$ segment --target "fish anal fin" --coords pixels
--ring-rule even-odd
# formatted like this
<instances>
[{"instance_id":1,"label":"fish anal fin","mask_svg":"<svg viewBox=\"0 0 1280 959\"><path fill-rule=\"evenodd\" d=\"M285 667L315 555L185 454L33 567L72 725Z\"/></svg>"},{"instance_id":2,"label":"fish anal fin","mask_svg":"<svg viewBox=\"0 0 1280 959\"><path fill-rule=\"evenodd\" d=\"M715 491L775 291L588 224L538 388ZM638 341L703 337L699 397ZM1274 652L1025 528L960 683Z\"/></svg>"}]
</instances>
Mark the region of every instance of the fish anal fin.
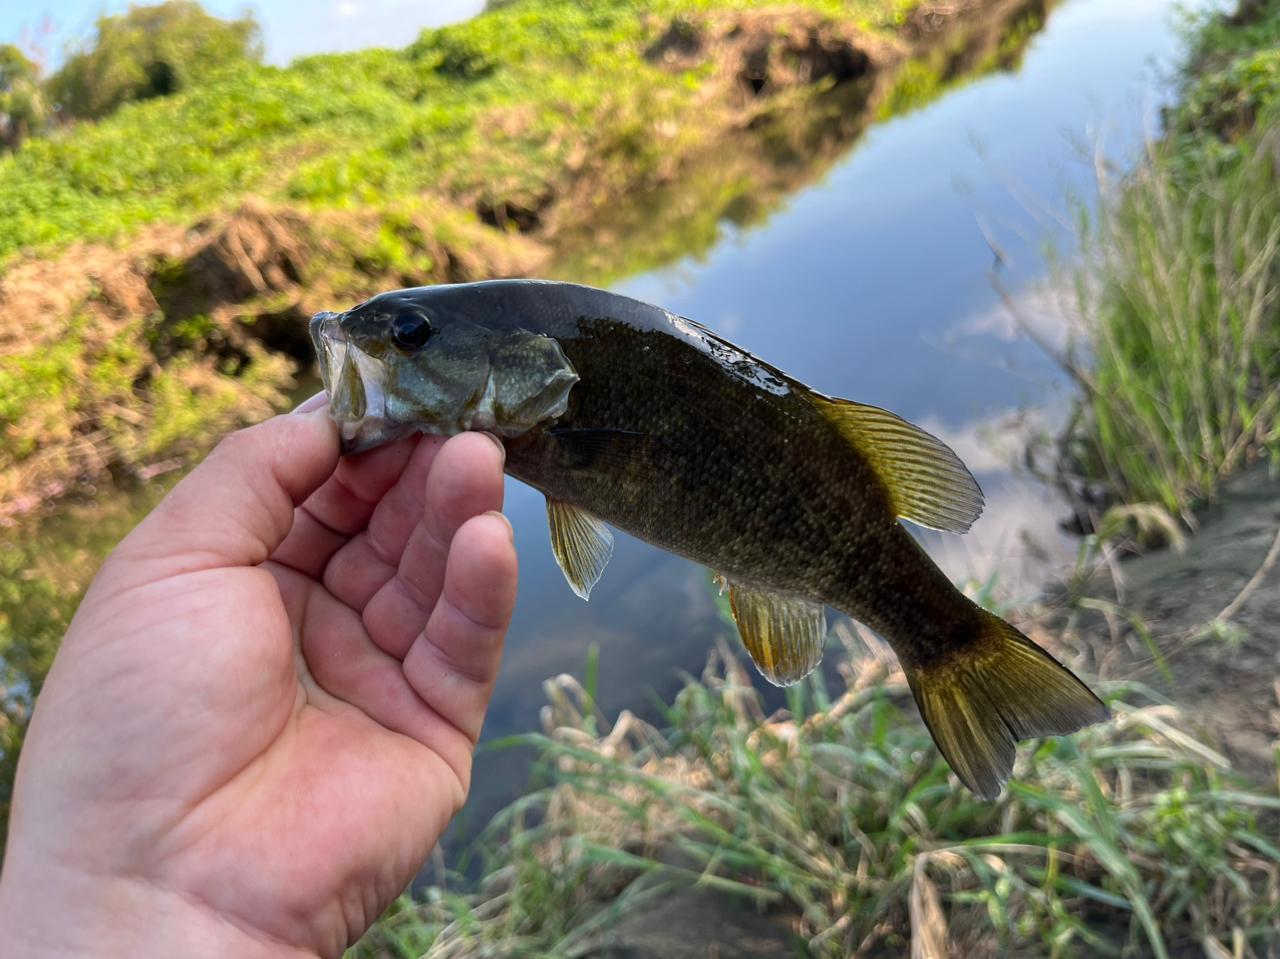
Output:
<instances>
[{"instance_id":1,"label":"fish anal fin","mask_svg":"<svg viewBox=\"0 0 1280 959\"><path fill-rule=\"evenodd\" d=\"M982 512L983 495L972 475L955 453L937 438L887 411L876 407L811 394L810 398L871 464L888 489L896 515L933 529L961 533L966 532Z\"/></svg>"},{"instance_id":2,"label":"fish anal fin","mask_svg":"<svg viewBox=\"0 0 1280 959\"><path fill-rule=\"evenodd\" d=\"M744 645L758 669L772 683L783 686L795 684L815 668L822 658L826 632L825 612L823 604L810 600L750 589L729 581L730 605Z\"/></svg>"},{"instance_id":3,"label":"fish anal fin","mask_svg":"<svg viewBox=\"0 0 1280 959\"><path fill-rule=\"evenodd\" d=\"M903 663L910 687L936 745L957 776L979 799L995 800L1012 772L1017 741L1045 736L1066 735L1109 718L1109 709L1068 669L1014 628L994 615L981 611L982 627L971 651L962 650L931 666L916 667Z\"/></svg>"},{"instance_id":4,"label":"fish anal fin","mask_svg":"<svg viewBox=\"0 0 1280 959\"><path fill-rule=\"evenodd\" d=\"M547 508L551 542L554 554L569 584L576 594L587 601L594 586L599 580L612 554L614 542L612 533L602 521L576 506L547 497Z\"/></svg>"}]
</instances>

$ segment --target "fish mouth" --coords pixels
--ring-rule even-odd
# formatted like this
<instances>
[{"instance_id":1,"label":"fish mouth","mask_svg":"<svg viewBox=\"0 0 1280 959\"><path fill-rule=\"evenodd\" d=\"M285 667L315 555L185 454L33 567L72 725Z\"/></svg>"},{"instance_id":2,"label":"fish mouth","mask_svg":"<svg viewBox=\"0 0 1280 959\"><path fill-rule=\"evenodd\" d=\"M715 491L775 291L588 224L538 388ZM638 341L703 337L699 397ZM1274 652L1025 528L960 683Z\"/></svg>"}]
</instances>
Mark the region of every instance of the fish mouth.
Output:
<instances>
[{"instance_id":1,"label":"fish mouth","mask_svg":"<svg viewBox=\"0 0 1280 959\"><path fill-rule=\"evenodd\" d=\"M346 455L372 448L389 440L391 432L404 433L403 427L393 427L387 421L387 397L383 386L387 372L383 362L371 356L351 342L341 326L342 313L316 313L311 322L310 330L324 386L329 398L329 414L338 424L342 442L342 453Z\"/></svg>"},{"instance_id":2,"label":"fish mouth","mask_svg":"<svg viewBox=\"0 0 1280 959\"><path fill-rule=\"evenodd\" d=\"M495 332L478 327L455 330L447 346L433 354L431 362L413 362L388 349L389 360L365 351L343 326L350 314L321 312L314 315L309 328L329 402L329 414L338 423L344 455L361 452L420 431L448 437L469 430L485 430L507 438L518 436L538 425L561 416L567 408L569 391L580 378L555 339L520 330Z\"/></svg>"}]
</instances>

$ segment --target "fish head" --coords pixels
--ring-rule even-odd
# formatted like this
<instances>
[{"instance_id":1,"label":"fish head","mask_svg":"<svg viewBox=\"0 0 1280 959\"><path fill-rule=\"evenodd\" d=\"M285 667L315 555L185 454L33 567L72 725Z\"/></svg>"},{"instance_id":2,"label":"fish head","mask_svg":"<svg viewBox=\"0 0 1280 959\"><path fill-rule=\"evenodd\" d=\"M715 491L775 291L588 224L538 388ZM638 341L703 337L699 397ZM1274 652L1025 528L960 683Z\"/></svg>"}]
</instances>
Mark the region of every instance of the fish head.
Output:
<instances>
[{"instance_id":1,"label":"fish head","mask_svg":"<svg viewBox=\"0 0 1280 959\"><path fill-rule=\"evenodd\" d=\"M329 413L339 424L344 455L360 452L420 432L448 436L469 430L485 430L507 438L520 435L540 424L555 420L567 410L569 391L580 378L555 339L507 324L488 324L471 310L465 313L431 296L433 287L382 294L344 313L319 312L311 319L310 330L329 400Z\"/></svg>"}]
</instances>

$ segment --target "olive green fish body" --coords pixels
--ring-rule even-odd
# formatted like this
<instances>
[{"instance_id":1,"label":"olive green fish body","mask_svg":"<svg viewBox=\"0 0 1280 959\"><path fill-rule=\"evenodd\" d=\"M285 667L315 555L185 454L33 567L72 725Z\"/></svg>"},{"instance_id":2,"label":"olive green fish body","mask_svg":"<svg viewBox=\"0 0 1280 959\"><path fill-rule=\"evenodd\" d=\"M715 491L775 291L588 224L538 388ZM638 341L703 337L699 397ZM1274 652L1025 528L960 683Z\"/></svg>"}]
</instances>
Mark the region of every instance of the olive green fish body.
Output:
<instances>
[{"instance_id":1,"label":"olive green fish body","mask_svg":"<svg viewBox=\"0 0 1280 959\"><path fill-rule=\"evenodd\" d=\"M867 491L875 498L877 479L813 407L793 391L778 395L720 373L717 360L663 333L615 329L610 334L559 341L582 379L571 393L566 413L553 425L508 441L508 472L553 497L571 502L633 535L735 577L806 595L828 597L838 587L845 558L870 532L857 513L889 515L884 503L867 508ZM829 489L838 475L847 481L838 491Z\"/></svg>"},{"instance_id":2,"label":"olive green fish body","mask_svg":"<svg viewBox=\"0 0 1280 959\"><path fill-rule=\"evenodd\" d=\"M879 632L897 652L936 742L961 779L981 796L995 796L1009 774L1016 739L1070 732L1106 717L1106 709L1073 675L1006 623L972 603L952 585L898 520L899 516L962 533L979 514L982 496L964 466L942 443L885 411L823 396L699 325L648 304L588 287L537 281L497 281L387 293L345 314L318 314L312 329L348 451L363 449L417 428L446 434L469 428L491 429L505 437L508 472L546 494L554 551L574 590L586 597L608 561L612 540L603 522L713 569L724 578L744 643L764 674L779 684L797 681L819 661L825 636L824 603L844 612Z\"/></svg>"}]
</instances>

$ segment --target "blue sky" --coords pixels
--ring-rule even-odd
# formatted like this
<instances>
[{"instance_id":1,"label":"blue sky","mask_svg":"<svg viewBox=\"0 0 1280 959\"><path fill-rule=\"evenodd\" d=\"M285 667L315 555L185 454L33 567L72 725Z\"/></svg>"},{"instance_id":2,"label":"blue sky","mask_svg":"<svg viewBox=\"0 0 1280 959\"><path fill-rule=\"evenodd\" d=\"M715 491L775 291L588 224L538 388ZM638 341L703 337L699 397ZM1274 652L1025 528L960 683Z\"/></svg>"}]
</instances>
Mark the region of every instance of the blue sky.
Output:
<instances>
[{"instance_id":1,"label":"blue sky","mask_svg":"<svg viewBox=\"0 0 1280 959\"><path fill-rule=\"evenodd\" d=\"M234 17L251 10L262 24L268 62L283 64L300 55L328 51L341 51L376 46L402 47L413 41L421 29L470 18L481 10L484 0L259 0L247 4L241 0L203 0L205 8L219 17ZM24 37L37 37L56 61L68 40L91 34L94 21L103 13L118 13L129 7L127 0L0 0L0 43L22 43Z\"/></svg>"}]
</instances>

